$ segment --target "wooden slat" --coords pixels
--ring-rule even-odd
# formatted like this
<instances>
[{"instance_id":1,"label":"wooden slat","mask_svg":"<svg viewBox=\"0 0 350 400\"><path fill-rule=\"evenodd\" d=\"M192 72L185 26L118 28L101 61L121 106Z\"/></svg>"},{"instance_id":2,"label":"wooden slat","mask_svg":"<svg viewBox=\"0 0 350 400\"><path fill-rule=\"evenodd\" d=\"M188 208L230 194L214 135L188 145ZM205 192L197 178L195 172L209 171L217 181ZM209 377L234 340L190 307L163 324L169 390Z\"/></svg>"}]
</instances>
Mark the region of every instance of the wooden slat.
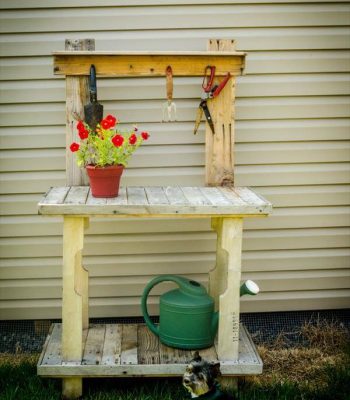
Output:
<instances>
[{"instance_id":1,"label":"wooden slat","mask_svg":"<svg viewBox=\"0 0 350 400\"><path fill-rule=\"evenodd\" d=\"M146 325L138 325L138 364L160 364L159 346L159 340L150 330Z\"/></svg>"},{"instance_id":2,"label":"wooden slat","mask_svg":"<svg viewBox=\"0 0 350 400\"><path fill-rule=\"evenodd\" d=\"M160 363L163 364L187 364L188 362L191 358L192 357L187 354L186 355L186 351L181 349L169 347L165 345L160 342L159 345Z\"/></svg>"},{"instance_id":3,"label":"wooden slat","mask_svg":"<svg viewBox=\"0 0 350 400\"><path fill-rule=\"evenodd\" d=\"M149 204L169 204L169 202L167 196L166 196L162 187L145 187L145 189Z\"/></svg>"},{"instance_id":4,"label":"wooden slat","mask_svg":"<svg viewBox=\"0 0 350 400\"><path fill-rule=\"evenodd\" d=\"M238 187L233 189L239 196L241 198L248 204L261 205L266 204L266 200L263 200L263 199L248 188L244 187Z\"/></svg>"},{"instance_id":5,"label":"wooden slat","mask_svg":"<svg viewBox=\"0 0 350 400\"><path fill-rule=\"evenodd\" d=\"M188 200L187 200L182 191L180 187L172 187L168 186L163 188L166 195L170 204L173 205L185 205L189 204Z\"/></svg>"},{"instance_id":6,"label":"wooden slat","mask_svg":"<svg viewBox=\"0 0 350 400\"><path fill-rule=\"evenodd\" d=\"M106 204L111 205L126 205L127 203L127 196L126 187L120 187L119 190L118 196L113 198L107 198Z\"/></svg>"},{"instance_id":7,"label":"wooden slat","mask_svg":"<svg viewBox=\"0 0 350 400\"><path fill-rule=\"evenodd\" d=\"M107 198L97 198L92 196L92 192L90 190L86 201L86 205L102 205L100 206L107 204Z\"/></svg>"},{"instance_id":8,"label":"wooden slat","mask_svg":"<svg viewBox=\"0 0 350 400\"><path fill-rule=\"evenodd\" d=\"M121 365L128 364L137 364L138 362L137 334L137 330L138 328L136 324L123 324L122 334L121 355Z\"/></svg>"},{"instance_id":9,"label":"wooden slat","mask_svg":"<svg viewBox=\"0 0 350 400\"><path fill-rule=\"evenodd\" d=\"M201 187L200 190L203 195L211 202L211 204L220 206L223 205L232 205L232 202L223 195L222 192L217 189L218 188Z\"/></svg>"},{"instance_id":10,"label":"wooden slat","mask_svg":"<svg viewBox=\"0 0 350 400\"><path fill-rule=\"evenodd\" d=\"M128 206L129 205L144 205L148 204L148 202L145 191L143 187L127 187Z\"/></svg>"},{"instance_id":11,"label":"wooden slat","mask_svg":"<svg viewBox=\"0 0 350 400\"><path fill-rule=\"evenodd\" d=\"M102 359L101 363L104 365L113 365L120 364L121 356L121 346L122 330L122 326L118 324L107 324L106 327L105 339L103 349Z\"/></svg>"},{"instance_id":12,"label":"wooden slat","mask_svg":"<svg viewBox=\"0 0 350 400\"><path fill-rule=\"evenodd\" d=\"M68 194L65 199L64 204L74 204L85 205L88 195L89 191L89 187L81 186L72 186Z\"/></svg>"},{"instance_id":13,"label":"wooden slat","mask_svg":"<svg viewBox=\"0 0 350 400\"><path fill-rule=\"evenodd\" d=\"M111 377L116 376L181 376L187 364L193 357L195 351L170 348L160 343L158 338L152 334L144 324L121 325L115 324L101 325L106 328L106 333L103 346L99 346L100 340L98 332L102 332L101 328L96 329L96 325L92 325L89 330L84 330L83 341L89 335L86 345L88 349L92 349L90 360L91 364L70 363L62 364L58 346L45 347L41 360L38 364L38 374L44 376L74 377L79 376ZM262 370L262 362L249 335L244 326L240 325L240 358L236 361L229 361L221 362L221 371L223 375L236 375L259 374ZM217 361L217 355L215 345L207 349L200 349L199 352L202 358L208 361ZM59 343L61 324L54 324L53 329L57 333L55 341ZM121 346L122 356L121 364L118 357L120 347L121 330L123 337L123 342ZM96 351L103 348L102 362L96 364L96 359L100 359L100 354ZM43 361L50 359L50 363Z\"/></svg>"},{"instance_id":14,"label":"wooden slat","mask_svg":"<svg viewBox=\"0 0 350 400\"><path fill-rule=\"evenodd\" d=\"M164 187L164 196L160 192L161 189L149 189L146 187L127 187L127 201L123 189L120 198L108 199L104 205L103 201L88 199L89 204L85 204L88 194L89 187L72 187L65 200L64 204L47 204L44 202L39 202L39 213L43 214L62 215L109 215L160 216L167 215L201 217L201 216L236 215L265 215L269 213L272 207L270 203L257 196L257 205L253 200L255 195L250 198L249 202L245 202L230 189L222 188L206 188L203 190L199 187ZM245 196L249 196L250 189L247 188ZM152 190L154 194L147 197L146 192L151 193ZM165 203L165 195L168 202Z\"/></svg>"},{"instance_id":15,"label":"wooden slat","mask_svg":"<svg viewBox=\"0 0 350 400\"><path fill-rule=\"evenodd\" d=\"M62 204L64 201L70 189L70 187L52 187L48 192L45 197L44 197L42 202L45 204Z\"/></svg>"},{"instance_id":16,"label":"wooden slat","mask_svg":"<svg viewBox=\"0 0 350 400\"><path fill-rule=\"evenodd\" d=\"M88 75L91 63L95 65L98 75L103 76L125 77L136 76L165 76L165 72L168 65L172 66L173 76L203 76L203 72L207 65L216 65L216 76L225 75L229 72L233 75L240 75L244 65L245 53L239 52L180 52L176 53L170 52L147 53L143 52L94 52L78 51L73 54L70 52L54 52L54 73L58 75L81 76Z\"/></svg>"},{"instance_id":17,"label":"wooden slat","mask_svg":"<svg viewBox=\"0 0 350 400\"><path fill-rule=\"evenodd\" d=\"M97 365L101 364L102 357L104 345L106 328L106 325L102 324L91 325L88 331L88 335L86 341L82 362L82 365Z\"/></svg>"},{"instance_id":18,"label":"wooden slat","mask_svg":"<svg viewBox=\"0 0 350 400\"><path fill-rule=\"evenodd\" d=\"M42 357L41 365L54 365L61 364L62 359L61 354L61 344L62 328L62 324L54 324L52 332L50 335L49 341L43 358Z\"/></svg>"},{"instance_id":19,"label":"wooden slat","mask_svg":"<svg viewBox=\"0 0 350 400\"><path fill-rule=\"evenodd\" d=\"M194 206L197 205L212 205L210 201L206 198L198 187L181 187L182 190L190 205Z\"/></svg>"},{"instance_id":20,"label":"wooden slat","mask_svg":"<svg viewBox=\"0 0 350 400\"><path fill-rule=\"evenodd\" d=\"M237 205L243 206L246 205L246 202L241 199L236 193L236 192L231 189L232 188L224 187L217 188L224 196L230 200L232 204Z\"/></svg>"}]
</instances>

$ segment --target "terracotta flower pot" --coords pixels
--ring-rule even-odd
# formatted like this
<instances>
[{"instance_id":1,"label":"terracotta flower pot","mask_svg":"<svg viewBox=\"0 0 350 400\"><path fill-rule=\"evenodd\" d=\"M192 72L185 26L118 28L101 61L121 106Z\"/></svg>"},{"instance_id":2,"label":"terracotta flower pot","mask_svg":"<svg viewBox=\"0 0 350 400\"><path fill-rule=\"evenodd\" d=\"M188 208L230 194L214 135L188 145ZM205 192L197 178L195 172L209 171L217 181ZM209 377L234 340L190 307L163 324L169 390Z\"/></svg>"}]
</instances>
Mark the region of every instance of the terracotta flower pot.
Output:
<instances>
[{"instance_id":1,"label":"terracotta flower pot","mask_svg":"<svg viewBox=\"0 0 350 400\"><path fill-rule=\"evenodd\" d=\"M104 167L99 167L92 165L87 165L86 170L89 177L92 194L93 197L117 197L119 191L120 179L124 169L124 165L116 165Z\"/></svg>"}]
</instances>

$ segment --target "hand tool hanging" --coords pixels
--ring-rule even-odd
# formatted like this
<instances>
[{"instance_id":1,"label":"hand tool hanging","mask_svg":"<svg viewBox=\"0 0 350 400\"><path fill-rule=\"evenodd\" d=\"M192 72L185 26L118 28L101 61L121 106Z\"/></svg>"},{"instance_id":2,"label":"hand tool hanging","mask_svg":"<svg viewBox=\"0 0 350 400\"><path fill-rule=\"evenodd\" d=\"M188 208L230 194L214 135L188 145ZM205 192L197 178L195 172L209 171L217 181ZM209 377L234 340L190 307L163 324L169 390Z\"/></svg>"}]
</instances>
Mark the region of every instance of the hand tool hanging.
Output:
<instances>
[{"instance_id":1,"label":"hand tool hanging","mask_svg":"<svg viewBox=\"0 0 350 400\"><path fill-rule=\"evenodd\" d=\"M210 99L217 97L225 86L231 77L230 73L228 73L219 85L214 85L215 72L216 68L215 66L206 66L205 73L203 78L202 87L204 91L201 98L196 117L195 125L194 130L194 134L196 134L198 129L204 112L207 121L210 127L213 134L215 134L214 124L211 117L207 102Z\"/></svg>"},{"instance_id":2,"label":"hand tool hanging","mask_svg":"<svg viewBox=\"0 0 350 400\"><path fill-rule=\"evenodd\" d=\"M171 66L166 67L166 84L167 100L163 105L163 122L176 121L177 117L176 112L176 105L173 101L173 74Z\"/></svg>"},{"instance_id":3,"label":"hand tool hanging","mask_svg":"<svg viewBox=\"0 0 350 400\"><path fill-rule=\"evenodd\" d=\"M84 119L87 124L95 131L97 124L99 124L103 118L103 106L97 102L97 95L96 74L96 70L94 65L91 65L90 70L89 83L90 103L84 106L84 113L85 117Z\"/></svg>"}]
</instances>

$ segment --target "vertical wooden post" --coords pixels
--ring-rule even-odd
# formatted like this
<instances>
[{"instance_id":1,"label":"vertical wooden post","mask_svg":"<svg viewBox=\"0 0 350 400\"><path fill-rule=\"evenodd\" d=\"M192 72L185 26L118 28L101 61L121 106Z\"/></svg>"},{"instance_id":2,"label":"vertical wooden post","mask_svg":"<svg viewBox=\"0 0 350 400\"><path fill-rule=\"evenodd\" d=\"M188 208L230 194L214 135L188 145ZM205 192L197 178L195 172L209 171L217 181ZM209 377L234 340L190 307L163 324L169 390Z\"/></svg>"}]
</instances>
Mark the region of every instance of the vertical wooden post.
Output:
<instances>
[{"instance_id":1,"label":"vertical wooden post","mask_svg":"<svg viewBox=\"0 0 350 400\"><path fill-rule=\"evenodd\" d=\"M216 286L221 292L226 281L226 289L219 297L219 320L218 343L218 355L220 361L238 360L239 351L238 347L239 343L239 323L240 301L241 258L242 246L242 218L223 218L217 226L218 234L220 240L218 244L217 271L213 271L211 277L218 274Z\"/></svg>"},{"instance_id":2,"label":"vertical wooden post","mask_svg":"<svg viewBox=\"0 0 350 400\"><path fill-rule=\"evenodd\" d=\"M78 141L78 137L76 127L77 119L84 119L84 105L88 103L89 99L89 82L88 77L89 71L87 71L87 76L66 76L66 180L67 186L74 186L87 185L88 183L87 177L84 169L80 169L77 165L75 155L70 152L69 147L73 141ZM95 43L94 39L73 40L67 39L65 42L65 50L75 51L82 50L95 50Z\"/></svg>"},{"instance_id":3,"label":"vertical wooden post","mask_svg":"<svg viewBox=\"0 0 350 400\"><path fill-rule=\"evenodd\" d=\"M206 124L206 185L211 186L234 186L234 119L235 79L233 76L227 83L225 87L217 98L208 101L208 106L214 123L215 131L215 135L213 135L208 124ZM208 50L213 51L235 51L235 46L234 40L225 39L221 40L210 39L208 43ZM218 77L216 83L220 83L224 77Z\"/></svg>"},{"instance_id":4,"label":"vertical wooden post","mask_svg":"<svg viewBox=\"0 0 350 400\"><path fill-rule=\"evenodd\" d=\"M219 311L219 299L220 295L224 292L227 286L227 255L226 251L222 248L222 228L223 218L212 218L212 229L217 232L216 255L216 264L213 270L209 271L209 293L215 301L215 311Z\"/></svg>"},{"instance_id":5,"label":"vertical wooden post","mask_svg":"<svg viewBox=\"0 0 350 400\"><path fill-rule=\"evenodd\" d=\"M65 216L63 228L63 267L62 322L62 362L67 364L76 362L81 363L83 348L82 337L83 339L83 291L86 280L86 275L82 266L82 255L84 232L84 217L77 217ZM82 394L82 378L63 378L63 397L70 399L79 398Z\"/></svg>"},{"instance_id":6,"label":"vertical wooden post","mask_svg":"<svg viewBox=\"0 0 350 400\"><path fill-rule=\"evenodd\" d=\"M88 329L89 327L89 273L87 269L83 266L82 267L82 328L84 329ZM84 221L84 230L88 229L89 227L89 218L85 216Z\"/></svg>"}]
</instances>

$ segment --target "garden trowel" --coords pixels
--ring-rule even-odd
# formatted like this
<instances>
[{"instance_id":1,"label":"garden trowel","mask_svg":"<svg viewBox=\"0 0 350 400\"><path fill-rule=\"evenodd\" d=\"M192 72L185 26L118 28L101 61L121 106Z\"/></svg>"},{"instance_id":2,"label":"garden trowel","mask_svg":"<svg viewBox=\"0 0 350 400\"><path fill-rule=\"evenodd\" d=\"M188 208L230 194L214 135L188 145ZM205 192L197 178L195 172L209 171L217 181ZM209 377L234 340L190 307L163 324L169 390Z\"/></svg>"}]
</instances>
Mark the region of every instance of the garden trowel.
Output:
<instances>
[{"instance_id":1,"label":"garden trowel","mask_svg":"<svg viewBox=\"0 0 350 400\"><path fill-rule=\"evenodd\" d=\"M90 103L84 106L85 121L90 127L94 131L96 130L96 126L100 123L103 118L103 106L97 102L97 96L96 73L95 65L91 65L90 70L89 83Z\"/></svg>"}]
</instances>

